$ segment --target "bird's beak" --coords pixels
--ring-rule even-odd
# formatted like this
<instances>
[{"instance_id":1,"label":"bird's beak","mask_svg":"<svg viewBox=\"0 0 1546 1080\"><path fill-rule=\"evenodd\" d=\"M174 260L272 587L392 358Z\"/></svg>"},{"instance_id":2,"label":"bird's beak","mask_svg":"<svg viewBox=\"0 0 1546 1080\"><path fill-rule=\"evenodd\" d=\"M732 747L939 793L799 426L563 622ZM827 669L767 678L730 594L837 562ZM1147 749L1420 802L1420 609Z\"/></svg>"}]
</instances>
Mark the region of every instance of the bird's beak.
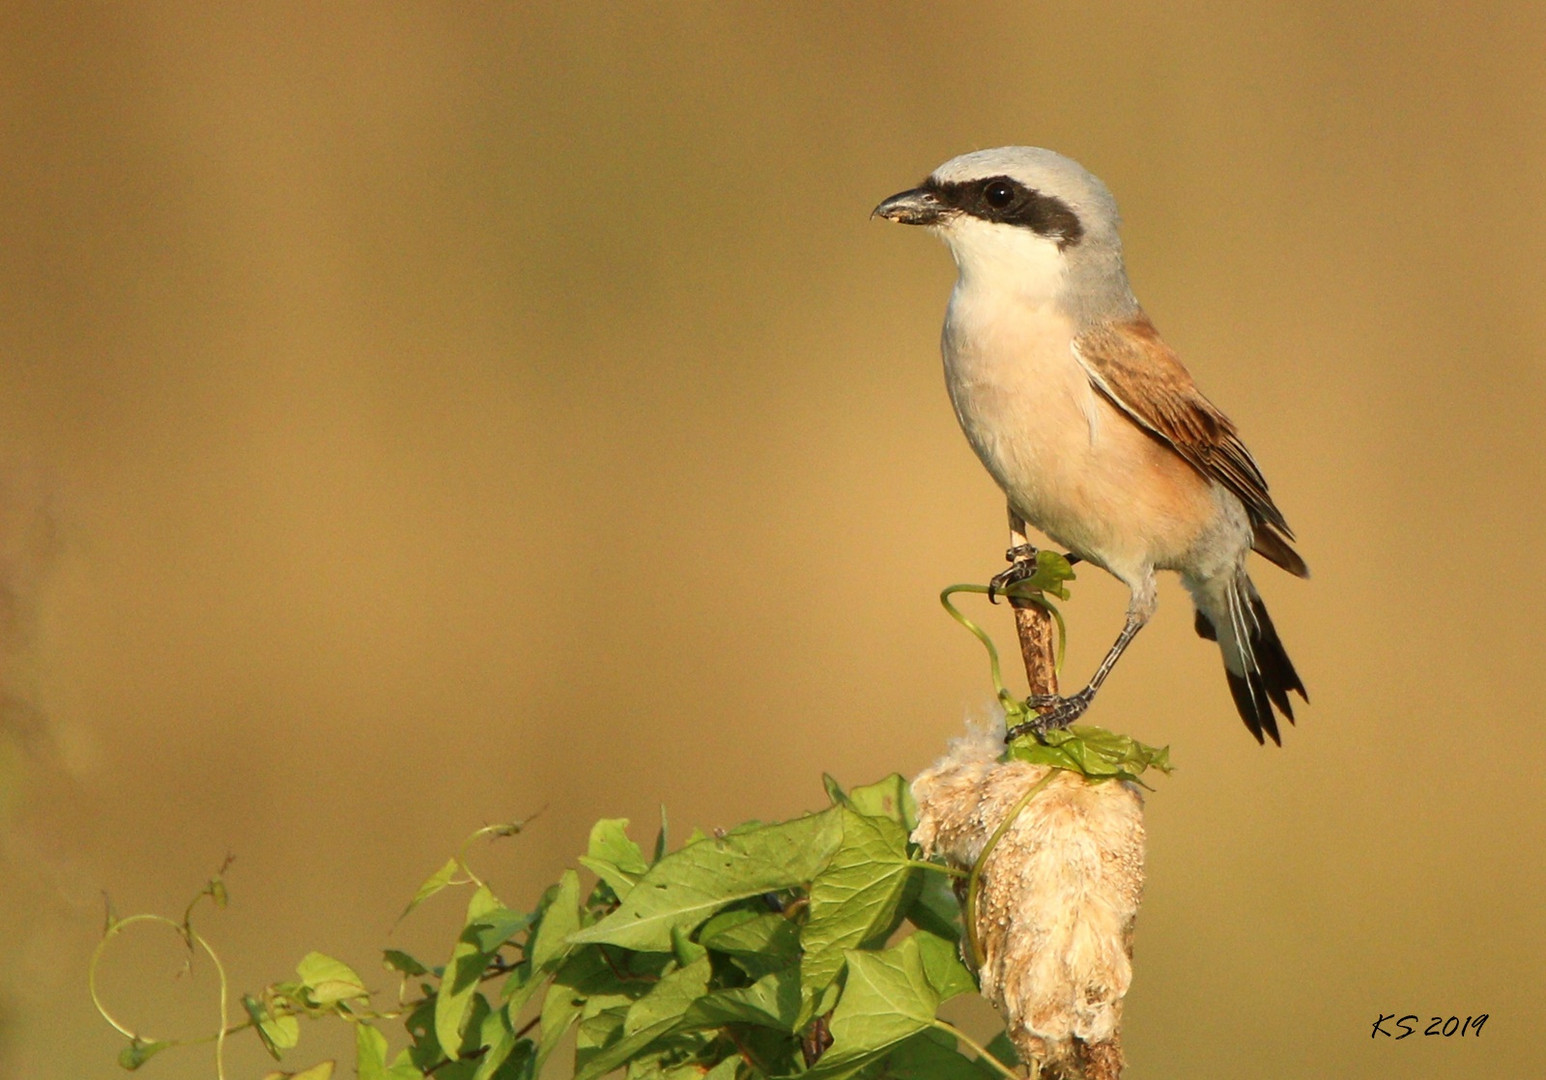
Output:
<instances>
[{"instance_id":1,"label":"bird's beak","mask_svg":"<svg viewBox=\"0 0 1546 1080\"><path fill-rule=\"evenodd\" d=\"M896 194L880 203L872 213L872 218L877 216L900 223L912 225L937 225L944 213L944 208L936 195L924 188L916 188Z\"/></svg>"}]
</instances>

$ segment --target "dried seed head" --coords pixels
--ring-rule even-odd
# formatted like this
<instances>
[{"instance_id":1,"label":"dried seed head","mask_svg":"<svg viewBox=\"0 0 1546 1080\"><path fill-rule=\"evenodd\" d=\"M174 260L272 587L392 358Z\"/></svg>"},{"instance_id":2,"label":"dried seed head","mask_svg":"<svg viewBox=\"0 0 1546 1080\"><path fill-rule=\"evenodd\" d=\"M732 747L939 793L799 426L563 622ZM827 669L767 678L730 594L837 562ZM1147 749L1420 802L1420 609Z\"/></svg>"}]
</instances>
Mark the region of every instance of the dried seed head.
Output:
<instances>
[{"instance_id":1,"label":"dried seed head","mask_svg":"<svg viewBox=\"0 0 1546 1080\"><path fill-rule=\"evenodd\" d=\"M1132 935L1143 883L1144 836L1141 798L1136 786L1114 781L1091 783L1075 773L1058 770L1003 833L982 870L976 922L982 957L980 976L983 995L1000 1011L1022 1059L1040 1061L1045 1076L1059 1080L1116 1080L1123 1065L1119 1030L1123 998L1130 984ZM1002 743L990 729L980 729L952 742L946 755L912 782L920 819L912 838L927 851L970 870L999 825L1030 788L1047 777L1048 768L1015 761L999 763Z\"/></svg>"}]
</instances>

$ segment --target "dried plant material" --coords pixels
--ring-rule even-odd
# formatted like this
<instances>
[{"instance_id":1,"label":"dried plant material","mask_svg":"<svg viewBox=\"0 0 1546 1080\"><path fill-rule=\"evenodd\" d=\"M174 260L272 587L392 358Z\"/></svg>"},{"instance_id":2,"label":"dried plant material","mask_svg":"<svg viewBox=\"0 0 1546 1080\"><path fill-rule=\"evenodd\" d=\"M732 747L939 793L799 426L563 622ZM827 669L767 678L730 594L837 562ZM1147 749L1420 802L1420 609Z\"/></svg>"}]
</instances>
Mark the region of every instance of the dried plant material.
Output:
<instances>
[{"instance_id":1,"label":"dried plant material","mask_svg":"<svg viewBox=\"0 0 1546 1080\"><path fill-rule=\"evenodd\" d=\"M996 831L1029 790L1045 781L999 838L981 869L976 916L982 994L998 1009L1023 1060L1039 1062L1045 1077L1061 1080L1115 1080L1124 1065L1119 1032L1123 998L1130 985L1132 935L1143 884L1144 837L1141 796L1134 785L1121 781L1091 782L1073 773L1019 761L998 762L1003 745L990 729L980 729L952 742L946 755L912 782L920 821L912 836L928 853L941 855L956 867L971 869Z\"/></svg>"}]
</instances>

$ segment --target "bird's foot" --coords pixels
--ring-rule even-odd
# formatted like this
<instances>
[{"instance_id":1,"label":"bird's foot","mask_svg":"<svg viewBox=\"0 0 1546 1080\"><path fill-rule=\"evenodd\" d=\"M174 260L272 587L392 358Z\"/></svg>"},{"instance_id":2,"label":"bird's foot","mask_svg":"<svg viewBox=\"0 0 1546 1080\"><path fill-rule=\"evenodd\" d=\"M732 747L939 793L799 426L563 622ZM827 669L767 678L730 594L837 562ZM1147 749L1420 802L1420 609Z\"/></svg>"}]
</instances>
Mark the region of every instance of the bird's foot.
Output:
<instances>
[{"instance_id":1,"label":"bird's foot","mask_svg":"<svg viewBox=\"0 0 1546 1080\"><path fill-rule=\"evenodd\" d=\"M1004 556L1011 564L1007 569L994 576L989 582L988 595L990 602L997 603L997 594L1005 592L1014 585L1033 576L1037 569L1038 549L1029 544L1019 544L1008 549Z\"/></svg>"},{"instance_id":2,"label":"bird's foot","mask_svg":"<svg viewBox=\"0 0 1546 1080\"><path fill-rule=\"evenodd\" d=\"M1027 733L1043 734L1050 730L1067 728L1084 714L1093 700L1094 692L1087 688L1071 696L1049 695L1033 695L1026 699L1026 704L1037 711L1037 716L1012 727L1008 730L1005 741L1009 742Z\"/></svg>"}]
</instances>

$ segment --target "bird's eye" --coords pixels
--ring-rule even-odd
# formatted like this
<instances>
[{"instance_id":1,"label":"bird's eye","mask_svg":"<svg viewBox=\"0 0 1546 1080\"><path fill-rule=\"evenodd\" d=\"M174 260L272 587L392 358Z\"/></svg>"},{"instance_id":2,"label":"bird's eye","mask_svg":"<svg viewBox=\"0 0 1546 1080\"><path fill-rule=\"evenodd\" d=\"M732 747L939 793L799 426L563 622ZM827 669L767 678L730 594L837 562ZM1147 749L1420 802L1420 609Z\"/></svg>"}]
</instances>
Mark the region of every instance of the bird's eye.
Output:
<instances>
[{"instance_id":1,"label":"bird's eye","mask_svg":"<svg viewBox=\"0 0 1546 1080\"><path fill-rule=\"evenodd\" d=\"M1002 209L1006 207L1014 200L1015 192L1011 184L1001 179L988 183L984 189L983 195L986 202L995 209Z\"/></svg>"}]
</instances>

